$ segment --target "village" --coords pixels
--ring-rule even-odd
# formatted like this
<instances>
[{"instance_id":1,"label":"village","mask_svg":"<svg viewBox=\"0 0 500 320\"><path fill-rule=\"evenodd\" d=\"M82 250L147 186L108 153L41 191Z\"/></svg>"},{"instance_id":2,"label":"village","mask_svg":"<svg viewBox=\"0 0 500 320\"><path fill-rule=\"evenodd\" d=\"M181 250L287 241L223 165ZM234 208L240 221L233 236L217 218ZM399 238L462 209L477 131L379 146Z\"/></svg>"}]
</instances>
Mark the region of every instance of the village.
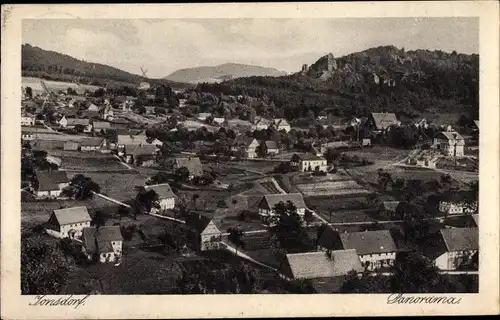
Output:
<instances>
[{"instance_id":1,"label":"village","mask_svg":"<svg viewBox=\"0 0 500 320\"><path fill-rule=\"evenodd\" d=\"M25 232L38 234L49 245L63 248L63 253L78 262L63 290L69 293L180 293L187 292L188 273L199 268L198 262L208 260L214 263L198 272L216 273L236 259L247 262L259 271L269 286L262 289L268 291L279 282L282 289L299 282L303 290L305 281L314 293L338 292L348 276L390 275L398 256L417 253L446 275L478 274L478 170L479 120L463 126L457 118L445 123L436 123L429 119L400 119L393 113L373 113L351 117L340 117L328 113L310 114L310 126L294 127L287 118L256 116L250 96L210 95L187 89L154 88L145 83L126 96L126 90L79 90L78 86L66 90L54 89L40 79L41 91L25 86L21 109L21 171L22 225ZM410 148L394 142L415 139Z\"/></svg>"}]
</instances>

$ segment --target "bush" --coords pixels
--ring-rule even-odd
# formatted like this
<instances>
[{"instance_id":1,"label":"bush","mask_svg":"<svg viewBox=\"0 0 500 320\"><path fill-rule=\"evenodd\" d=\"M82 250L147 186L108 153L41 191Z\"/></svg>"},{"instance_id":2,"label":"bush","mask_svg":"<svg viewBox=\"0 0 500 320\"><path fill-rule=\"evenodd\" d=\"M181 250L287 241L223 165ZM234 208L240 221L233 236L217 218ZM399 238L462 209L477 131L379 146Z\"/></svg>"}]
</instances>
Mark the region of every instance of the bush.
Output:
<instances>
[{"instance_id":1,"label":"bush","mask_svg":"<svg viewBox=\"0 0 500 320\"><path fill-rule=\"evenodd\" d=\"M247 215L244 211L242 212L238 215L238 220L241 221L246 221L247 217Z\"/></svg>"},{"instance_id":2,"label":"bush","mask_svg":"<svg viewBox=\"0 0 500 320\"><path fill-rule=\"evenodd\" d=\"M221 199L217 201L217 207L220 208L227 208L227 205L224 200Z\"/></svg>"}]
</instances>

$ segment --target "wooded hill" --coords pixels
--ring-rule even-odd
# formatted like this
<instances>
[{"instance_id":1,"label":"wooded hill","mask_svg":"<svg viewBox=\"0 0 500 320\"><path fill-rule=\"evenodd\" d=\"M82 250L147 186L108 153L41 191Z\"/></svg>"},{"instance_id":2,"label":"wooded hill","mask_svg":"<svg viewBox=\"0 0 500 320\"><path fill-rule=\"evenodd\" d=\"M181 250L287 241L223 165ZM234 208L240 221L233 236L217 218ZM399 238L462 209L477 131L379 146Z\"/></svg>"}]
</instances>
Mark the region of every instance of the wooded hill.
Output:
<instances>
[{"instance_id":1,"label":"wooded hill","mask_svg":"<svg viewBox=\"0 0 500 320\"><path fill-rule=\"evenodd\" d=\"M276 116L283 116L290 120L305 117L311 109L316 116L321 113L330 112L337 116L366 115L372 112L394 112L405 118L413 118L425 113L465 113L473 119L477 119L479 110L479 57L476 53L471 55L424 50L408 51L391 46L382 46L336 58L325 56L319 59L309 67L290 76L276 77L254 77L234 79L217 84L199 84L196 91L233 95L247 95L261 99L265 105L273 103L274 110L268 110Z\"/></svg>"},{"instance_id":2,"label":"wooded hill","mask_svg":"<svg viewBox=\"0 0 500 320\"><path fill-rule=\"evenodd\" d=\"M106 65L88 62L71 57L71 56L52 51L46 50L27 44L22 45L21 54L22 59L21 63L23 76L29 76L40 77L49 80L66 81L70 82L77 81L86 84L98 85L119 86L128 85L137 86L144 81L154 84L162 84L176 88L183 88L191 86L187 84L174 82L163 79L150 79L134 74Z\"/></svg>"}]
</instances>

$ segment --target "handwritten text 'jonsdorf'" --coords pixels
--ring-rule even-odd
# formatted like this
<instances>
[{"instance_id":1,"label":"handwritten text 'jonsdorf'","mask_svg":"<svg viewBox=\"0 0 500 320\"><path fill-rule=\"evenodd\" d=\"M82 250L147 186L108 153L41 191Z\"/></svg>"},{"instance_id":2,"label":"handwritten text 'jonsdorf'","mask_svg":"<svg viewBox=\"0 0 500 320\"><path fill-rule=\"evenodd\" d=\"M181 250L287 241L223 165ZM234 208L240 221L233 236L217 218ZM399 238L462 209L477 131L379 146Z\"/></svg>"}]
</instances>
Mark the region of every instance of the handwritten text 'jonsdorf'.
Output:
<instances>
[{"instance_id":1,"label":"handwritten text 'jonsdorf'","mask_svg":"<svg viewBox=\"0 0 500 320\"><path fill-rule=\"evenodd\" d=\"M45 295L37 295L34 301L28 304L31 306L64 306L73 307L76 309L81 306L85 304L86 300L90 295L83 296L85 297L79 298L73 297L73 295L61 297L56 297L58 298L52 297L49 298Z\"/></svg>"}]
</instances>

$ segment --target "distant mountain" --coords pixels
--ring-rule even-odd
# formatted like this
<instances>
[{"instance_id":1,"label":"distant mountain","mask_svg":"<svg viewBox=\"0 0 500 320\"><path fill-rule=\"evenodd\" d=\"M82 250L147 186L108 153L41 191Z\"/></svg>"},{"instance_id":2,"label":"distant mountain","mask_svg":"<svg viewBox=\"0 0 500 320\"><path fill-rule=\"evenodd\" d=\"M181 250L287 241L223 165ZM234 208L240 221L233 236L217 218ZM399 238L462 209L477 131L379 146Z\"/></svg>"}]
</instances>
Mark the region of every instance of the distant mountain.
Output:
<instances>
[{"instance_id":1,"label":"distant mountain","mask_svg":"<svg viewBox=\"0 0 500 320\"><path fill-rule=\"evenodd\" d=\"M258 76L270 76L274 77L286 75L288 73L272 68L250 65L231 63L227 63L216 66L206 66L182 69L176 71L164 78L171 81L193 83L210 82L208 83L219 82L235 78Z\"/></svg>"},{"instance_id":2,"label":"distant mountain","mask_svg":"<svg viewBox=\"0 0 500 320\"><path fill-rule=\"evenodd\" d=\"M150 79L134 74L103 64L88 62L74 58L68 55L46 50L29 44L22 45L21 56L22 72L23 76L30 76L39 77L50 80L67 81L71 82L76 81L87 84L100 85L125 85L138 86L141 82L158 83L163 83L172 87L185 87L187 84L176 83L161 79Z\"/></svg>"}]
</instances>

